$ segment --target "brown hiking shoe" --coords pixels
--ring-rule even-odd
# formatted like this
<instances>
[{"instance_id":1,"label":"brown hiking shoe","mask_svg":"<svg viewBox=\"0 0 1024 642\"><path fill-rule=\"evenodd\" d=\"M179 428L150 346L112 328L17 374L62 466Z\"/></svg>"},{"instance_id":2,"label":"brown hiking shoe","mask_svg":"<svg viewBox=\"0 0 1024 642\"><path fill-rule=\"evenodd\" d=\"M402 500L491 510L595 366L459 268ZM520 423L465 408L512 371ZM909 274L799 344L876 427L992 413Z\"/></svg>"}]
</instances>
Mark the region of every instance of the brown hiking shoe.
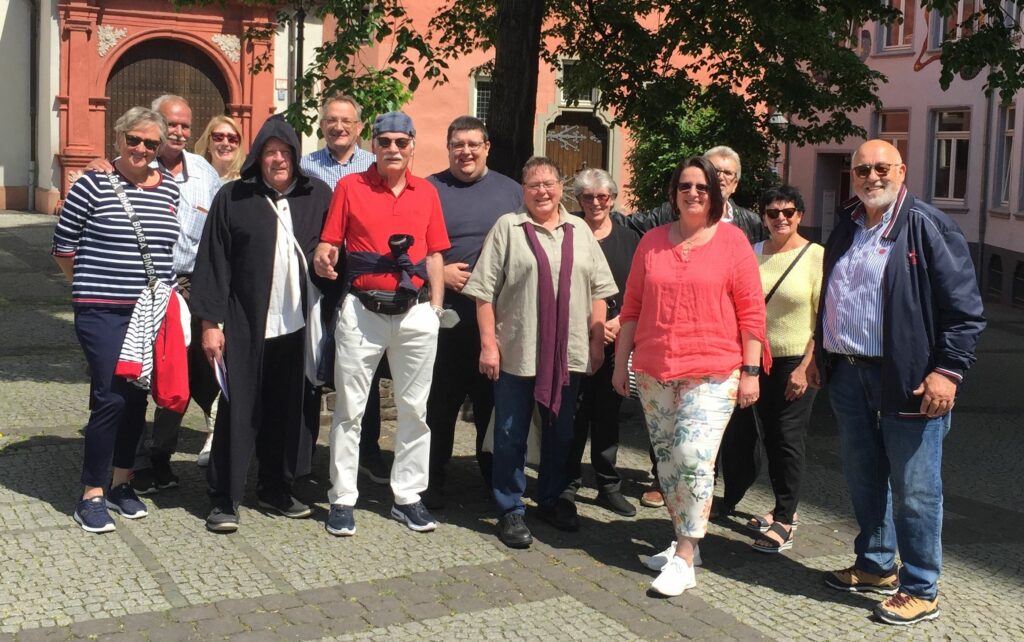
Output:
<instances>
[{"instance_id":1,"label":"brown hiking shoe","mask_svg":"<svg viewBox=\"0 0 1024 642\"><path fill-rule=\"evenodd\" d=\"M938 602L937 598L931 600L912 596L901 591L875 606L874 614L877 618L886 623L896 625L907 625L922 621L936 619L939 615Z\"/></svg>"},{"instance_id":2,"label":"brown hiking shoe","mask_svg":"<svg viewBox=\"0 0 1024 642\"><path fill-rule=\"evenodd\" d=\"M898 591L899 585L897 570L895 569L888 574L883 576L876 575L859 570L854 566L845 569L826 572L824 577L826 585L837 590L853 592L873 592L891 596Z\"/></svg>"},{"instance_id":3,"label":"brown hiking shoe","mask_svg":"<svg viewBox=\"0 0 1024 642\"><path fill-rule=\"evenodd\" d=\"M656 508L665 506L665 503L663 495L656 481L647 491L643 493L640 499L641 506Z\"/></svg>"}]
</instances>

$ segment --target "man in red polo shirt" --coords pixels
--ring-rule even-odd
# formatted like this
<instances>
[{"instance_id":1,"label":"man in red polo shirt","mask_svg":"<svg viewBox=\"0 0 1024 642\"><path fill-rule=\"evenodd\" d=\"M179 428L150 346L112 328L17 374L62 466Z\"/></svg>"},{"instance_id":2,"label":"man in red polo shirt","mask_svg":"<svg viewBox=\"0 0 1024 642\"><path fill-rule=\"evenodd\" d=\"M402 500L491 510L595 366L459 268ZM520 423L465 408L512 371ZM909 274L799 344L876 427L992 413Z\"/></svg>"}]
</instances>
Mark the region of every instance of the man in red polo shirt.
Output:
<instances>
[{"instance_id":1,"label":"man in red polo shirt","mask_svg":"<svg viewBox=\"0 0 1024 642\"><path fill-rule=\"evenodd\" d=\"M336 346L335 379L338 391L330 436L331 464L330 512L325 529L333 535L352 535L355 531L353 509L358 496L357 479L361 422L374 372L386 349L394 385L394 396L398 415L391 483L395 501L390 514L416 532L433 531L437 524L419 498L428 485L430 434L426 421L426 404L430 388L444 293L443 252L450 246L438 195L432 184L407 171L415 150L415 131L411 119L403 112L390 112L377 117L373 126L373 150L377 162L365 172L346 176L338 182L314 259L314 270L327 279L338 279L337 264L342 244L345 248L344 277L350 289L340 305L335 333Z\"/></svg>"}]
</instances>

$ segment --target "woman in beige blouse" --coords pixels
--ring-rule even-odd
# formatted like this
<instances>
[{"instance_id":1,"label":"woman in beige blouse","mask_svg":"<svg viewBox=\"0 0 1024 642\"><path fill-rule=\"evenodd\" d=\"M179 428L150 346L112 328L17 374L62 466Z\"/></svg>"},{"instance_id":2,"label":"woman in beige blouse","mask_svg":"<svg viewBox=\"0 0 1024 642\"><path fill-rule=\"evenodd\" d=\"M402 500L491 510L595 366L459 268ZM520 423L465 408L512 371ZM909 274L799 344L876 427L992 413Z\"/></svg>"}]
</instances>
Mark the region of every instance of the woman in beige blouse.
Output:
<instances>
[{"instance_id":1,"label":"woman in beige blouse","mask_svg":"<svg viewBox=\"0 0 1024 642\"><path fill-rule=\"evenodd\" d=\"M502 216L488 234L475 269L462 293L476 299L481 341L480 371L495 381L495 417L492 486L499 513L499 539L509 547L524 548L532 544L532 536L525 523L522 496L526 487L525 465L527 437L536 403L542 422L541 458L537 490L537 516L561 530L574 531L580 527L574 503L558 497L566 485L566 466L573 435L574 408L580 376L599 368L604 356L605 299L618 291L600 246L584 221L569 214L560 204L563 188L558 168L547 158L535 157L526 162L522 175L525 209Z\"/></svg>"}]
</instances>

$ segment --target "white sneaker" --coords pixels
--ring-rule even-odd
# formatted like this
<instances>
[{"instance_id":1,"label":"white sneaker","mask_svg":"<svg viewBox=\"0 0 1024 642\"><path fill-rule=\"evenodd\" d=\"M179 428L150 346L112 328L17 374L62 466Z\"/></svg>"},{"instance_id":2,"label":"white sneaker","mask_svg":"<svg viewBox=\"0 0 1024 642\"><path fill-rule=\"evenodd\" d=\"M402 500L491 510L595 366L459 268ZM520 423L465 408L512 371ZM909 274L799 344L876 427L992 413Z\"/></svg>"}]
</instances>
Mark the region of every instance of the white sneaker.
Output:
<instances>
[{"instance_id":1,"label":"white sneaker","mask_svg":"<svg viewBox=\"0 0 1024 642\"><path fill-rule=\"evenodd\" d=\"M212 447L213 433L211 432L208 436L204 445L197 458L197 466L204 467L208 466Z\"/></svg>"},{"instance_id":2,"label":"white sneaker","mask_svg":"<svg viewBox=\"0 0 1024 642\"><path fill-rule=\"evenodd\" d=\"M677 543L674 540L665 550L653 556L648 557L643 563L649 570L661 571L664 567L674 556ZM699 549L699 545L695 545L693 557L693 567L702 566L702 560Z\"/></svg>"},{"instance_id":3,"label":"white sneaker","mask_svg":"<svg viewBox=\"0 0 1024 642\"><path fill-rule=\"evenodd\" d=\"M662 595L670 597L681 595L685 590L696 586L694 570L686 561L674 555L671 560L664 566L659 575L649 586L652 590Z\"/></svg>"}]
</instances>

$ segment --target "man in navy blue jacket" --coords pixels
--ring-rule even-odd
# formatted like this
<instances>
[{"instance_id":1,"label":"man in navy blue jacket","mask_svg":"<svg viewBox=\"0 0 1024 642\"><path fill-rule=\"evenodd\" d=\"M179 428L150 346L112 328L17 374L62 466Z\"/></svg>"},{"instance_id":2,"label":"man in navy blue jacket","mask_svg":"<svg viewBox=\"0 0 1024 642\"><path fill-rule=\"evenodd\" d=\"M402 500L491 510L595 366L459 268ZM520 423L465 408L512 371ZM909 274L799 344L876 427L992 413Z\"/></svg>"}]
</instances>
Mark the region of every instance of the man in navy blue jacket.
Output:
<instances>
[{"instance_id":1,"label":"man in navy blue jacket","mask_svg":"<svg viewBox=\"0 0 1024 642\"><path fill-rule=\"evenodd\" d=\"M816 363L838 422L843 467L860 532L854 542L856 561L852 567L825 574L826 585L839 590L876 592L891 596L875 608L876 617L889 624L909 624L938 617L937 583L941 568L941 535L943 511L941 468L943 440L950 427L951 410L964 375L975 360L976 342L985 325L982 302L966 240L958 226L944 213L912 196L903 185L906 169L896 148L880 139L863 143L852 158L852 182L857 198L847 205L845 216L827 241L816 340ZM895 564L898 549L903 566Z\"/></svg>"}]
</instances>

